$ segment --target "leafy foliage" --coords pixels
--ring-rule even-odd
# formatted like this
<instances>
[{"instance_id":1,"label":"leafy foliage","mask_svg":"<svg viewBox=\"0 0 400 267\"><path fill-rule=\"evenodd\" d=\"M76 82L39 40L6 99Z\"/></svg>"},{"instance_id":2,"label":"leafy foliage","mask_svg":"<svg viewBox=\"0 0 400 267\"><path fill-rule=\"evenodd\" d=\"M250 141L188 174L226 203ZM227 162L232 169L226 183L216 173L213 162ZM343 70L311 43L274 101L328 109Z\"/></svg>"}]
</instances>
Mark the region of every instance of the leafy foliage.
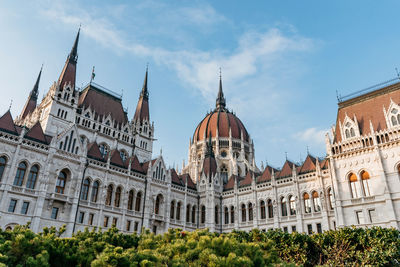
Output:
<instances>
[{"instance_id":1,"label":"leafy foliage","mask_svg":"<svg viewBox=\"0 0 400 267\"><path fill-rule=\"evenodd\" d=\"M65 229L45 228L42 233L35 234L26 226L16 226L12 231L4 231L0 229L0 267L5 266L290 266L295 265L312 266L316 265L339 266L355 265L380 266L391 266L400 264L400 236L398 230L374 227L369 229L355 228L345 228L335 231L327 231L321 234L309 235L298 233L285 233L280 230L272 230L265 232L255 229L250 232L236 231L225 234L212 233L207 230L200 230L193 232L187 232L180 229L171 229L163 235L155 235L146 230L141 234L122 234L115 227L104 232L87 229L68 238L63 236Z\"/></svg>"}]
</instances>

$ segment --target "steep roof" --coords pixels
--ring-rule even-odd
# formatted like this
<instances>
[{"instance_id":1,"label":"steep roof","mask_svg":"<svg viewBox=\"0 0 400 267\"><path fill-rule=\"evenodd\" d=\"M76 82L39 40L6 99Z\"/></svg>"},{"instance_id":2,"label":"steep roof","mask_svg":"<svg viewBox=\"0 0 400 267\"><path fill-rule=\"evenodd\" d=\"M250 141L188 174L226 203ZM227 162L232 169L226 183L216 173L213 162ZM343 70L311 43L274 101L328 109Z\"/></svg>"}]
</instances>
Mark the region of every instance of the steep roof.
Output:
<instances>
[{"instance_id":1,"label":"steep roof","mask_svg":"<svg viewBox=\"0 0 400 267\"><path fill-rule=\"evenodd\" d=\"M238 179L239 177L235 175L231 175L226 184L225 183L223 188L225 192L226 191L234 189L235 179Z\"/></svg>"},{"instance_id":2,"label":"steep roof","mask_svg":"<svg viewBox=\"0 0 400 267\"><path fill-rule=\"evenodd\" d=\"M142 167L145 172L146 173L147 173L149 165L150 162L151 162L151 165L154 166L154 164L157 160L157 158L150 161L149 161L147 161L142 163Z\"/></svg>"},{"instance_id":3,"label":"steep roof","mask_svg":"<svg viewBox=\"0 0 400 267\"><path fill-rule=\"evenodd\" d=\"M327 169L329 166L329 160L326 158L324 158L320 163L320 168L323 169Z\"/></svg>"},{"instance_id":4,"label":"steep roof","mask_svg":"<svg viewBox=\"0 0 400 267\"><path fill-rule=\"evenodd\" d=\"M124 168L128 167L128 160L126 160L126 162L123 161L120 154L120 153L121 152L116 149L115 149L111 151L110 165L111 164L112 164L119 167Z\"/></svg>"},{"instance_id":5,"label":"steep roof","mask_svg":"<svg viewBox=\"0 0 400 267\"><path fill-rule=\"evenodd\" d=\"M145 174L147 173L147 168L145 171L143 168L138 159L136 155L133 155L131 158L131 170L139 172Z\"/></svg>"},{"instance_id":6,"label":"steep roof","mask_svg":"<svg viewBox=\"0 0 400 267\"><path fill-rule=\"evenodd\" d=\"M101 120L103 120L110 114L112 119L114 119L117 123L121 124L125 124L128 120L127 115L124 110L122 104L121 99L99 88L92 83L91 82L80 94L78 104L78 108L86 108L90 107L95 113L95 117L100 116Z\"/></svg>"},{"instance_id":7,"label":"steep roof","mask_svg":"<svg viewBox=\"0 0 400 267\"><path fill-rule=\"evenodd\" d=\"M21 113L21 119L24 119L28 114L33 112L35 110L37 103L38 91L40 79L42 71L42 69L41 69L38 76L35 84L29 95L24 107Z\"/></svg>"},{"instance_id":8,"label":"steep roof","mask_svg":"<svg viewBox=\"0 0 400 267\"><path fill-rule=\"evenodd\" d=\"M78 43L79 41L80 29L79 29L73 46L69 55L68 56L62 71L59 78L58 82L60 86L60 88L64 88L65 85L70 83L74 90L75 89L76 73L76 66L78 57L77 53Z\"/></svg>"},{"instance_id":9,"label":"steep roof","mask_svg":"<svg viewBox=\"0 0 400 267\"><path fill-rule=\"evenodd\" d=\"M16 128L10 111L9 109L4 115L0 117L0 129L6 132L13 134L18 135L19 133Z\"/></svg>"},{"instance_id":10,"label":"steep roof","mask_svg":"<svg viewBox=\"0 0 400 267\"><path fill-rule=\"evenodd\" d=\"M281 170L277 176L278 177L280 178L292 176L293 167L297 167L294 163L288 160L286 160Z\"/></svg>"},{"instance_id":11,"label":"steep roof","mask_svg":"<svg viewBox=\"0 0 400 267\"><path fill-rule=\"evenodd\" d=\"M395 103L400 104L400 83L396 83L380 89L361 95L339 103L334 140L334 142L338 142L342 141L339 122L343 123L347 114L348 117L353 120L355 114L361 135L365 135L370 134L370 120L375 131L384 130L387 128L385 116L382 108L388 109L392 99Z\"/></svg>"},{"instance_id":12,"label":"steep roof","mask_svg":"<svg viewBox=\"0 0 400 267\"><path fill-rule=\"evenodd\" d=\"M48 139L45 135L42 128L40 123L38 121L32 128L28 130L24 137L32 140L40 142L45 144L49 144Z\"/></svg>"},{"instance_id":13,"label":"steep roof","mask_svg":"<svg viewBox=\"0 0 400 267\"><path fill-rule=\"evenodd\" d=\"M252 171L248 171L248 172L243 180L240 181L239 186L240 187L248 186L251 185L251 184L253 180L253 173Z\"/></svg>"},{"instance_id":14,"label":"steep roof","mask_svg":"<svg viewBox=\"0 0 400 267\"><path fill-rule=\"evenodd\" d=\"M272 167L267 165L263 172L261 176L258 177L257 182L259 183L271 180L272 178L272 172L273 170L275 174L278 171Z\"/></svg>"},{"instance_id":15,"label":"steep roof","mask_svg":"<svg viewBox=\"0 0 400 267\"><path fill-rule=\"evenodd\" d=\"M136 121L142 122L145 120L150 121L149 109L148 96L147 79L148 81L148 69L146 69L145 77L143 86L141 91L136 109L133 120Z\"/></svg>"},{"instance_id":16,"label":"steep roof","mask_svg":"<svg viewBox=\"0 0 400 267\"><path fill-rule=\"evenodd\" d=\"M171 169L171 179L172 183L176 184L177 185L184 186L184 184L182 184L182 182L177 173L175 169L173 169L175 168Z\"/></svg>"},{"instance_id":17,"label":"steep roof","mask_svg":"<svg viewBox=\"0 0 400 267\"><path fill-rule=\"evenodd\" d=\"M307 157L300 168L298 172L300 174L306 173L308 172L315 171L316 169L316 158L310 155L307 156Z\"/></svg>"},{"instance_id":18,"label":"steep roof","mask_svg":"<svg viewBox=\"0 0 400 267\"><path fill-rule=\"evenodd\" d=\"M100 151L99 148L98 144L95 142L88 144L87 155L90 159L91 158L102 161L104 162L105 160L102 156Z\"/></svg>"},{"instance_id":19,"label":"steep roof","mask_svg":"<svg viewBox=\"0 0 400 267\"><path fill-rule=\"evenodd\" d=\"M181 181L185 186L186 182L187 180L187 187L193 190L197 190L197 188L189 174L183 174L179 176L179 177Z\"/></svg>"}]
</instances>

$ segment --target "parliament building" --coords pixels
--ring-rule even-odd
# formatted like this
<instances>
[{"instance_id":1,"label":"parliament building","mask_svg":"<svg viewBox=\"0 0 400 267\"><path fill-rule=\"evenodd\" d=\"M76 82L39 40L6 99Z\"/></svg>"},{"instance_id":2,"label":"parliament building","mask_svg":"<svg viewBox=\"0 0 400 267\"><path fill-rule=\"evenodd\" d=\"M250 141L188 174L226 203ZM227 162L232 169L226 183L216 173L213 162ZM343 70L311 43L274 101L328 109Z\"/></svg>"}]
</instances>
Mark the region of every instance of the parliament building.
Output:
<instances>
[{"instance_id":1,"label":"parliament building","mask_svg":"<svg viewBox=\"0 0 400 267\"><path fill-rule=\"evenodd\" d=\"M160 234L171 228L179 228L189 231L205 228L218 233L240 230L280 228L285 231L312 233L347 226L367 227L376 226L400 228L400 80L395 79L347 98L339 99L336 125L326 135L326 156L321 158L308 155L302 164L286 160L281 168L256 165L254 143L244 124L233 112L228 110L220 77L215 106L199 123L190 139L188 161L180 171L167 167L161 155L153 155L156 125L150 120L148 77L147 69L134 116L129 118L123 106L121 96L91 81L88 85L78 89L76 84L79 32L57 81L52 84L42 100L38 102L38 94L41 70L20 114L12 115L9 109L0 118L0 228L9 229L16 225L29 223L32 230L39 233L44 227L66 225L66 235L87 228L108 228L114 225L124 233L140 232L143 227Z\"/></svg>"}]
</instances>

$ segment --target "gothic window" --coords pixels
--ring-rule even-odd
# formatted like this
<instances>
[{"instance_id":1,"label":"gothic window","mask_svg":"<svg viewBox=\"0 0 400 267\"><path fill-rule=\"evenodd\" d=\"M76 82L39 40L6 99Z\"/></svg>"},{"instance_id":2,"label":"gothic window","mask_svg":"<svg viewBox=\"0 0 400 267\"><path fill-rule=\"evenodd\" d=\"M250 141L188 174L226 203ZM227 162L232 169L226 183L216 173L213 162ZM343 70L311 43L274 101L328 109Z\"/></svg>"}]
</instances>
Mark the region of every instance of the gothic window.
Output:
<instances>
[{"instance_id":1,"label":"gothic window","mask_svg":"<svg viewBox=\"0 0 400 267\"><path fill-rule=\"evenodd\" d=\"M2 176L3 176L7 161L6 157L2 156L4 157L0 157L0 182L2 178Z\"/></svg>"},{"instance_id":2,"label":"gothic window","mask_svg":"<svg viewBox=\"0 0 400 267\"><path fill-rule=\"evenodd\" d=\"M117 187L115 194L114 205L115 207L119 207L120 206L121 198L121 194L122 190L121 187Z\"/></svg>"},{"instance_id":3,"label":"gothic window","mask_svg":"<svg viewBox=\"0 0 400 267\"><path fill-rule=\"evenodd\" d=\"M352 198L357 198L361 196L360 184L359 183L357 177L354 173L351 173L348 178L350 183L351 192Z\"/></svg>"},{"instance_id":4,"label":"gothic window","mask_svg":"<svg viewBox=\"0 0 400 267\"><path fill-rule=\"evenodd\" d=\"M88 111L85 115L86 118L90 118L90 115Z\"/></svg>"},{"instance_id":5,"label":"gothic window","mask_svg":"<svg viewBox=\"0 0 400 267\"><path fill-rule=\"evenodd\" d=\"M174 215L175 209L175 203L174 199L171 203L170 210L170 218L173 219L174 219L175 213Z\"/></svg>"},{"instance_id":6,"label":"gothic window","mask_svg":"<svg viewBox=\"0 0 400 267\"><path fill-rule=\"evenodd\" d=\"M107 188L107 192L106 197L105 205L111 206L112 201L113 189L113 185L110 184Z\"/></svg>"},{"instance_id":7,"label":"gothic window","mask_svg":"<svg viewBox=\"0 0 400 267\"><path fill-rule=\"evenodd\" d=\"M192 219L191 217L192 221L193 225L196 221L196 206L193 206L192 209Z\"/></svg>"},{"instance_id":8,"label":"gothic window","mask_svg":"<svg viewBox=\"0 0 400 267\"><path fill-rule=\"evenodd\" d=\"M224 222L225 224L229 224L229 212L228 207L225 207L224 210Z\"/></svg>"},{"instance_id":9,"label":"gothic window","mask_svg":"<svg viewBox=\"0 0 400 267\"><path fill-rule=\"evenodd\" d=\"M155 207L155 211L154 209L155 214L158 214L156 215L160 214L160 210L162 202L162 195L157 195L156 200Z\"/></svg>"},{"instance_id":10,"label":"gothic window","mask_svg":"<svg viewBox=\"0 0 400 267\"><path fill-rule=\"evenodd\" d=\"M219 208L217 204L215 207L215 215L214 213L215 219L215 224L219 224Z\"/></svg>"},{"instance_id":11,"label":"gothic window","mask_svg":"<svg viewBox=\"0 0 400 267\"><path fill-rule=\"evenodd\" d=\"M18 186L22 186L23 182L27 167L27 164L25 162L21 162L18 166L18 167L14 181L13 185Z\"/></svg>"},{"instance_id":12,"label":"gothic window","mask_svg":"<svg viewBox=\"0 0 400 267\"><path fill-rule=\"evenodd\" d=\"M311 201L310 197L308 193L304 193L303 197L305 210L305 213L311 213Z\"/></svg>"},{"instance_id":13,"label":"gothic window","mask_svg":"<svg viewBox=\"0 0 400 267\"><path fill-rule=\"evenodd\" d=\"M246 205L244 204L241 205L241 210L242 222L245 222L246 220Z\"/></svg>"},{"instance_id":14,"label":"gothic window","mask_svg":"<svg viewBox=\"0 0 400 267\"><path fill-rule=\"evenodd\" d=\"M190 222L190 214L191 206L189 203L186 208L186 222Z\"/></svg>"},{"instance_id":15,"label":"gothic window","mask_svg":"<svg viewBox=\"0 0 400 267\"><path fill-rule=\"evenodd\" d=\"M312 194L313 204L315 213L316 212L322 211L321 210L321 204L319 195L317 191L314 191Z\"/></svg>"},{"instance_id":16,"label":"gothic window","mask_svg":"<svg viewBox=\"0 0 400 267\"><path fill-rule=\"evenodd\" d=\"M82 200L86 200L88 199L88 195L89 191L90 183L89 179L85 179L83 183L81 194L81 198Z\"/></svg>"},{"instance_id":17,"label":"gothic window","mask_svg":"<svg viewBox=\"0 0 400 267\"><path fill-rule=\"evenodd\" d=\"M138 192L136 198L135 207L135 211L140 211L141 203L142 196L142 192Z\"/></svg>"},{"instance_id":18,"label":"gothic window","mask_svg":"<svg viewBox=\"0 0 400 267\"><path fill-rule=\"evenodd\" d=\"M395 126L400 125L400 114L396 108L393 108L391 111L391 115L390 113L391 118L392 126Z\"/></svg>"},{"instance_id":19,"label":"gothic window","mask_svg":"<svg viewBox=\"0 0 400 267\"><path fill-rule=\"evenodd\" d=\"M334 198L334 196L331 188L329 188L327 192L328 192L329 205L329 209L332 210L333 210L335 201Z\"/></svg>"},{"instance_id":20,"label":"gothic window","mask_svg":"<svg viewBox=\"0 0 400 267\"><path fill-rule=\"evenodd\" d=\"M261 219L266 219L266 209L265 202L266 201L262 200L260 202L260 211Z\"/></svg>"},{"instance_id":21,"label":"gothic window","mask_svg":"<svg viewBox=\"0 0 400 267\"><path fill-rule=\"evenodd\" d=\"M100 152L103 158L105 158L107 155L109 151L109 149L107 145L103 143L104 144L101 144L99 148L100 150Z\"/></svg>"},{"instance_id":22,"label":"gothic window","mask_svg":"<svg viewBox=\"0 0 400 267\"><path fill-rule=\"evenodd\" d=\"M30 189L34 189L35 187L36 182L38 175L39 168L38 165L33 165L35 166L32 166L29 173L27 182L26 187Z\"/></svg>"},{"instance_id":23,"label":"gothic window","mask_svg":"<svg viewBox=\"0 0 400 267\"><path fill-rule=\"evenodd\" d=\"M121 150L120 153L121 158L123 162L125 162L127 158L127 153L125 151Z\"/></svg>"},{"instance_id":24,"label":"gothic window","mask_svg":"<svg viewBox=\"0 0 400 267\"><path fill-rule=\"evenodd\" d=\"M235 220L235 215L234 208L232 205L230 209L231 217L231 223L233 224Z\"/></svg>"},{"instance_id":25,"label":"gothic window","mask_svg":"<svg viewBox=\"0 0 400 267\"><path fill-rule=\"evenodd\" d=\"M221 177L224 183L226 183L228 179L228 170L225 164L224 163L221 167Z\"/></svg>"},{"instance_id":26,"label":"gothic window","mask_svg":"<svg viewBox=\"0 0 400 267\"><path fill-rule=\"evenodd\" d=\"M370 181L370 176L368 172L364 171L361 172L361 177L363 188L364 196L371 196L369 181Z\"/></svg>"},{"instance_id":27,"label":"gothic window","mask_svg":"<svg viewBox=\"0 0 400 267\"><path fill-rule=\"evenodd\" d=\"M182 206L181 202L178 202L177 205L176 215L176 219L179 220L181 219L181 206Z\"/></svg>"},{"instance_id":28,"label":"gothic window","mask_svg":"<svg viewBox=\"0 0 400 267\"><path fill-rule=\"evenodd\" d=\"M355 137L355 131L353 125L349 122L347 122L344 127L345 129L345 137L348 138Z\"/></svg>"},{"instance_id":29,"label":"gothic window","mask_svg":"<svg viewBox=\"0 0 400 267\"><path fill-rule=\"evenodd\" d=\"M202 205L201 210L201 223L203 224L205 223L206 213L206 209L204 205Z\"/></svg>"},{"instance_id":30,"label":"gothic window","mask_svg":"<svg viewBox=\"0 0 400 267\"><path fill-rule=\"evenodd\" d=\"M295 215L296 213L296 201L294 196L293 195L289 197L290 214L291 215Z\"/></svg>"},{"instance_id":31,"label":"gothic window","mask_svg":"<svg viewBox=\"0 0 400 267\"><path fill-rule=\"evenodd\" d=\"M93 202L97 202L98 193L99 187L99 182L97 181L96 180L93 184L91 195L91 201Z\"/></svg>"},{"instance_id":32,"label":"gothic window","mask_svg":"<svg viewBox=\"0 0 400 267\"><path fill-rule=\"evenodd\" d=\"M270 198L267 202L268 210L268 218L273 218L274 215L273 210L272 200Z\"/></svg>"},{"instance_id":33,"label":"gothic window","mask_svg":"<svg viewBox=\"0 0 400 267\"><path fill-rule=\"evenodd\" d=\"M66 171L61 171L59 174L56 184L55 192L57 193L64 194L66 181L67 177L67 175Z\"/></svg>"},{"instance_id":34,"label":"gothic window","mask_svg":"<svg viewBox=\"0 0 400 267\"><path fill-rule=\"evenodd\" d=\"M287 203L286 198L282 197L281 200L281 215L283 216L287 216Z\"/></svg>"},{"instance_id":35,"label":"gothic window","mask_svg":"<svg viewBox=\"0 0 400 267\"><path fill-rule=\"evenodd\" d=\"M132 190L130 190L128 194L128 210L133 210L134 195L134 191Z\"/></svg>"},{"instance_id":36,"label":"gothic window","mask_svg":"<svg viewBox=\"0 0 400 267\"><path fill-rule=\"evenodd\" d=\"M253 207L252 203L249 203L248 206L248 211L249 221L253 221Z\"/></svg>"}]
</instances>

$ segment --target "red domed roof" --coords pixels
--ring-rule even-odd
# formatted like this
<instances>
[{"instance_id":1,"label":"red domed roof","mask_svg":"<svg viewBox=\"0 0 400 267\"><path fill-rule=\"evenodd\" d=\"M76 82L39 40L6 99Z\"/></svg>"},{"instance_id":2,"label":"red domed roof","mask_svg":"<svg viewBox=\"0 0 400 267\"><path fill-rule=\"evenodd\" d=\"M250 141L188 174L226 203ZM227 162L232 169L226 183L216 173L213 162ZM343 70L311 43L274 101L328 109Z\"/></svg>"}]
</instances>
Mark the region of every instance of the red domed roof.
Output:
<instances>
[{"instance_id":1,"label":"red domed roof","mask_svg":"<svg viewBox=\"0 0 400 267\"><path fill-rule=\"evenodd\" d=\"M231 112L228 111L225 107L225 100L222 89L222 82L220 78L219 90L218 95L216 102L216 109L207 115L199 124L196 128L193 137L193 141L198 140L196 141L204 140L209 137L211 132L211 137L216 137L217 128L219 137L229 137L229 129L231 129L232 138L241 139L241 135L243 135L244 140L248 142L249 140L248 132L238 117Z\"/></svg>"}]
</instances>

